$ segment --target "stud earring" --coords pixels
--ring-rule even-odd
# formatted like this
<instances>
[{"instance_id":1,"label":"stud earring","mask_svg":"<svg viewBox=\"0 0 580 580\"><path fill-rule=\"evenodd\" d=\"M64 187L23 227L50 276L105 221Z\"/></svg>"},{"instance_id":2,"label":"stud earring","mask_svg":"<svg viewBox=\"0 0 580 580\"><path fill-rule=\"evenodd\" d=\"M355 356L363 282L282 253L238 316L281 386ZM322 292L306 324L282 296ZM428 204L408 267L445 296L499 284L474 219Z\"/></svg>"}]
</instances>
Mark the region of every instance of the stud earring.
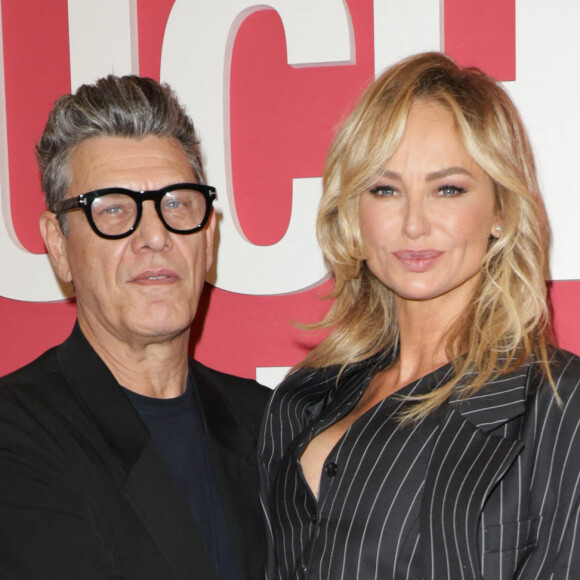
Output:
<instances>
[{"instance_id":1,"label":"stud earring","mask_svg":"<svg viewBox=\"0 0 580 580\"><path fill-rule=\"evenodd\" d=\"M496 225L498 226L494 226L496 227L494 228L497 233L500 233L502 230L502 226L500 225Z\"/></svg>"}]
</instances>

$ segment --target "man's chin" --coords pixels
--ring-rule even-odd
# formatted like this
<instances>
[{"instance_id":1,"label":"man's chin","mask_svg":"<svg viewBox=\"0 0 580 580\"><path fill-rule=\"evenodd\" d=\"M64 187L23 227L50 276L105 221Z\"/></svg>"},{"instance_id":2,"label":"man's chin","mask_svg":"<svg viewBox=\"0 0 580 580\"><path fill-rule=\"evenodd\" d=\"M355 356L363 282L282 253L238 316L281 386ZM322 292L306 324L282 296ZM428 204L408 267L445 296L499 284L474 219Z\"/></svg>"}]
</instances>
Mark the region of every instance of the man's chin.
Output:
<instances>
[{"instance_id":1,"label":"man's chin","mask_svg":"<svg viewBox=\"0 0 580 580\"><path fill-rule=\"evenodd\" d=\"M174 325L170 325L166 323L157 325L153 324L149 324L137 327L132 331L135 338L140 337L144 339L149 339L153 342L161 342L170 341L183 335L189 333L191 324L183 325L184 324Z\"/></svg>"},{"instance_id":2,"label":"man's chin","mask_svg":"<svg viewBox=\"0 0 580 580\"><path fill-rule=\"evenodd\" d=\"M128 332L128 336L129 340L136 340L146 343L157 343L168 342L188 334L190 330L193 317L181 315L176 317L174 310L173 312L162 309L154 309L137 316L132 316L126 327Z\"/></svg>"}]
</instances>

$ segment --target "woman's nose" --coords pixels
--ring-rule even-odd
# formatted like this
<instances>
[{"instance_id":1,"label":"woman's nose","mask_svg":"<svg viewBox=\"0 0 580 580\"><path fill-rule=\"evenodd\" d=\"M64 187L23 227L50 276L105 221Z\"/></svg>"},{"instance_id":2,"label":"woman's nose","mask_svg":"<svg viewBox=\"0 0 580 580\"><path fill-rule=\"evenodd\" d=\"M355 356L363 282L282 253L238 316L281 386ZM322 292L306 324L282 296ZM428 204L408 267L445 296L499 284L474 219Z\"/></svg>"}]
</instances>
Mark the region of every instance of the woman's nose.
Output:
<instances>
[{"instance_id":1,"label":"woman's nose","mask_svg":"<svg viewBox=\"0 0 580 580\"><path fill-rule=\"evenodd\" d=\"M430 224L425 200L423 196L417 196L411 195L407 197L402 229L405 236L411 239L417 239L429 233Z\"/></svg>"}]
</instances>

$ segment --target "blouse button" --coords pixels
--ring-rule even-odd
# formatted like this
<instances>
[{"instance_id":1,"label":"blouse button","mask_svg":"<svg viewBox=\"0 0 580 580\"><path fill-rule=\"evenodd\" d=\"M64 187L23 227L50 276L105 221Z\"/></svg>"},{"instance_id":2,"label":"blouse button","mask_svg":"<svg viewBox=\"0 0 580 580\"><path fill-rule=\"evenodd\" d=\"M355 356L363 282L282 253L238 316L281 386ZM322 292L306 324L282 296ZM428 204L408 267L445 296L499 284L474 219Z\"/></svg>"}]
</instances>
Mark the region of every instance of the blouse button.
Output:
<instances>
[{"instance_id":1,"label":"blouse button","mask_svg":"<svg viewBox=\"0 0 580 580\"><path fill-rule=\"evenodd\" d=\"M338 467L334 462L330 462L326 464L325 468L325 472L328 477L333 477L337 474L338 468Z\"/></svg>"},{"instance_id":2,"label":"blouse button","mask_svg":"<svg viewBox=\"0 0 580 580\"><path fill-rule=\"evenodd\" d=\"M310 521L314 524L318 523L317 522L317 517L316 513L312 513L310 516Z\"/></svg>"}]
</instances>

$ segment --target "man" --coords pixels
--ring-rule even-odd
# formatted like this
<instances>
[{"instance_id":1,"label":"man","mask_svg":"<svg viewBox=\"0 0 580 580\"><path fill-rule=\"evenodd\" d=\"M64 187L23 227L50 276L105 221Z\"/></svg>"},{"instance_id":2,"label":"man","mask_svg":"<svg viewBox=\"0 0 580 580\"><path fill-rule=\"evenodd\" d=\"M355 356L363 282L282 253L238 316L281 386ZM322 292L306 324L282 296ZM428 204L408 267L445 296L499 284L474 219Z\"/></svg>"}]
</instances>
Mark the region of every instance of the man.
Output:
<instances>
[{"instance_id":1,"label":"man","mask_svg":"<svg viewBox=\"0 0 580 580\"><path fill-rule=\"evenodd\" d=\"M39 224L52 265L62 282L72 282L76 293L78 320L70 337L29 365L0 380L0 577L28 580L42 578L85 580L95 578L239 580L257 578L262 568L263 546L255 455L256 436L268 391L257 383L217 372L187 358L189 333L212 254L215 217L211 208L215 193L205 182L199 144L192 124L170 88L145 78L109 76L57 101L36 150L47 204Z\"/></svg>"}]
</instances>

